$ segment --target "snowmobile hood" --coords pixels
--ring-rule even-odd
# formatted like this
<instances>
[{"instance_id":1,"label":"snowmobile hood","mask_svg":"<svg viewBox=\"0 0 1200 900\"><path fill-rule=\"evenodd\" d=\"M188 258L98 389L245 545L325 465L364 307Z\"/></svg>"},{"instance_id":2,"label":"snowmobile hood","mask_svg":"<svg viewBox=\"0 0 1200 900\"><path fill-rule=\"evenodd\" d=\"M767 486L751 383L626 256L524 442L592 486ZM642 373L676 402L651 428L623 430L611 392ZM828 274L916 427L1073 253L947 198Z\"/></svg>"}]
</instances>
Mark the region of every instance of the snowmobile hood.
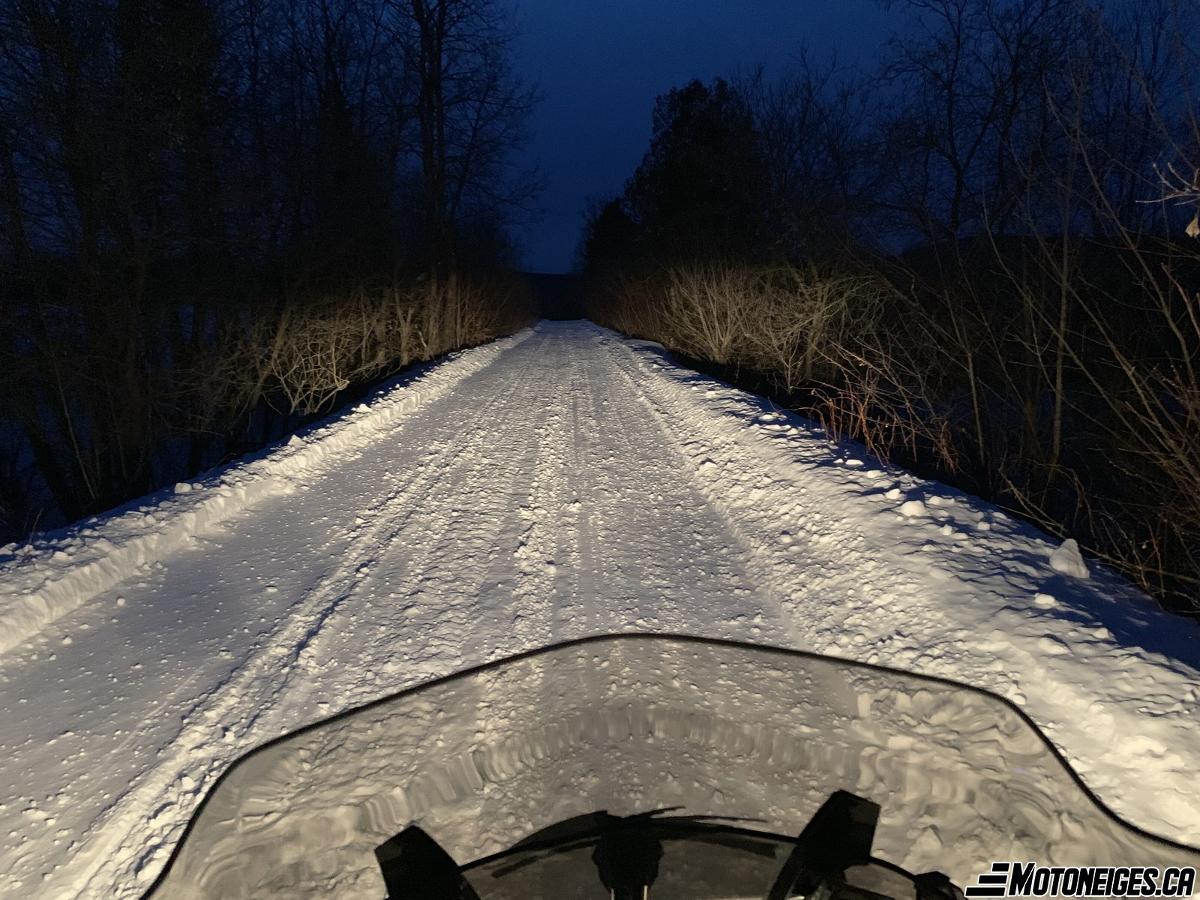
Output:
<instances>
[{"instance_id":1,"label":"snowmobile hood","mask_svg":"<svg viewBox=\"0 0 1200 900\"><path fill-rule=\"evenodd\" d=\"M336 716L270 742L239 759L208 792L148 897L188 900L288 895L383 897L386 893L374 849L415 822L458 861L476 860L509 848L531 833L601 809L622 816L670 807L687 816L720 816L751 820L761 832L797 835L829 795L844 789L880 805L874 854L914 872L939 870L964 885L999 860L1032 860L1047 865L1197 866L1200 852L1148 834L1120 820L1094 796L1027 716L1000 696L945 680L796 651L680 636L625 634L567 642L442 678Z\"/></svg>"}]
</instances>

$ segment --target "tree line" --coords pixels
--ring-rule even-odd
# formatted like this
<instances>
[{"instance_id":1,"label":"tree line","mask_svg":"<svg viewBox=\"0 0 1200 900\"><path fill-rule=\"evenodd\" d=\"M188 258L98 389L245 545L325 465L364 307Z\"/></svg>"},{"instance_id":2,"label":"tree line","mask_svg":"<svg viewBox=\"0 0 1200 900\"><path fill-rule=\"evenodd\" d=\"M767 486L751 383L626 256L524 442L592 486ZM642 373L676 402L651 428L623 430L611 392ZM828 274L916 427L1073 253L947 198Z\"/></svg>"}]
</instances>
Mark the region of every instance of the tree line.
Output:
<instances>
[{"instance_id":1,"label":"tree line","mask_svg":"<svg viewBox=\"0 0 1200 900\"><path fill-rule=\"evenodd\" d=\"M1200 610L1200 251L1196 244L1200 128L1196 119L1197 13L1190 4L1168 0L1131 3L1084 0L895 0L908 24L889 44L877 70L862 75L801 59L789 73L690 82L657 99L650 146L620 195L594 204L580 248L580 264L589 276L593 317L627 332L650 337L735 379L772 390L779 398L877 451L1009 507L1055 533L1073 536L1177 610Z\"/></svg>"},{"instance_id":2,"label":"tree line","mask_svg":"<svg viewBox=\"0 0 1200 900\"><path fill-rule=\"evenodd\" d=\"M509 228L536 195L536 175L517 164L534 92L513 73L507 13L493 0L12 0L0 14L0 541L101 511L277 436L361 385L408 364L512 329L524 314L522 288L506 271L514 253Z\"/></svg>"}]
</instances>

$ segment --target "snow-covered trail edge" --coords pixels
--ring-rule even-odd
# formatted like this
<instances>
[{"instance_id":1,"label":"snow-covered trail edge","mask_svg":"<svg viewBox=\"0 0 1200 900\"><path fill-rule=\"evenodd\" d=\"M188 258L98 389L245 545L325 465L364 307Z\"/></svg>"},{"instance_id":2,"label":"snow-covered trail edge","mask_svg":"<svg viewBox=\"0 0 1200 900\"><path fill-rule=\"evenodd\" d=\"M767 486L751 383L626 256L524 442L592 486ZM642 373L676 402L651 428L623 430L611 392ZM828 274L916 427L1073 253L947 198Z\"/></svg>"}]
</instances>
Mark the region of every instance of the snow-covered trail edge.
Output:
<instances>
[{"instance_id":1,"label":"snow-covered trail edge","mask_svg":"<svg viewBox=\"0 0 1200 900\"><path fill-rule=\"evenodd\" d=\"M751 537L765 586L796 616L802 649L946 678L997 692L1023 707L1099 797L1114 811L1148 831L1200 846L1200 781L1189 774L1200 770L1200 626L1166 612L1124 578L1098 563L1082 563L1072 545L1065 547L1033 526L945 485L884 465L854 442L833 443L818 425L676 364L660 345L613 336L612 343L631 363L624 366L665 421L678 420L679 446L710 501L724 511L737 531ZM796 581L796 557L803 559L804 582Z\"/></svg>"},{"instance_id":2,"label":"snow-covered trail edge","mask_svg":"<svg viewBox=\"0 0 1200 900\"><path fill-rule=\"evenodd\" d=\"M453 388L465 378L492 363L501 353L531 336L530 329L509 336L398 377L351 410L305 430L287 440L174 487L137 500L115 515L109 513L39 538L31 544L0 547L0 654L5 652L128 577L129 573L161 560L185 544L196 532L218 525L262 500L291 492L298 474L312 475L339 458L344 449L372 440Z\"/></svg>"}]
</instances>

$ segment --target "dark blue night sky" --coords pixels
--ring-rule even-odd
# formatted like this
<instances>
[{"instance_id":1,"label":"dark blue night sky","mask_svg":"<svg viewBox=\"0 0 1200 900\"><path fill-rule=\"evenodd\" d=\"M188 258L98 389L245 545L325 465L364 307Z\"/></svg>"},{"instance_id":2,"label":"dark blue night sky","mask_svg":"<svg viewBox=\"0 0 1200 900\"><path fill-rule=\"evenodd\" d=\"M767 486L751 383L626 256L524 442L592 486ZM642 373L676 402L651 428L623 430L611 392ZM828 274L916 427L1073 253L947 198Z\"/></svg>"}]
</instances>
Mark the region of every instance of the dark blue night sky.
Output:
<instances>
[{"instance_id":1,"label":"dark blue night sky","mask_svg":"<svg viewBox=\"0 0 1200 900\"><path fill-rule=\"evenodd\" d=\"M514 49L519 71L539 86L542 98L532 116L533 144L530 153L543 173L545 190L540 199L541 215L524 233L525 267L534 271L565 271L570 269L588 197L615 195L636 166L648 144L654 97L691 79L745 73L761 63L768 73L783 71L805 46L812 61L824 64L834 52L840 65L870 68L880 46L892 30L899 14L887 14L876 0L522 0L515 0L518 37Z\"/></svg>"}]
</instances>

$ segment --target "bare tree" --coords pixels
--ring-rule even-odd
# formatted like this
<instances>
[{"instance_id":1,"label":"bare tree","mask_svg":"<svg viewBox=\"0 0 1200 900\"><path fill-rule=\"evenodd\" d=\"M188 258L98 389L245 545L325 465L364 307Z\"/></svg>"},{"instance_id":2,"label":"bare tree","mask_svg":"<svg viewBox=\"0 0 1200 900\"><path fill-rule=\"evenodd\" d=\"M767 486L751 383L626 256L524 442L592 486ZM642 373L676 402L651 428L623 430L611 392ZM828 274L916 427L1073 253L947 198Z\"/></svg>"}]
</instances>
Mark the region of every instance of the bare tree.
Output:
<instances>
[{"instance_id":1,"label":"bare tree","mask_svg":"<svg viewBox=\"0 0 1200 900\"><path fill-rule=\"evenodd\" d=\"M513 173L510 168L512 150L522 141L524 123L534 100L533 90L516 79L508 63L509 31L498 7L488 0L406 0L403 21L410 69L415 73L415 102L418 136L416 147L420 167L426 236L432 269L436 272L452 267L456 256L456 226L465 215L479 216L519 207L533 194L536 184L530 172Z\"/></svg>"},{"instance_id":2,"label":"bare tree","mask_svg":"<svg viewBox=\"0 0 1200 900\"><path fill-rule=\"evenodd\" d=\"M901 0L915 15L922 28L892 44L893 59L884 69L884 81L900 111L889 120L886 137L889 195L884 202L910 228L932 240L947 240L979 228L986 218L991 230L1003 229L1017 201L1027 199L1040 178L1055 168L1056 150L1046 93L1056 91L1064 61L1073 58L1082 34L1074 0Z\"/></svg>"},{"instance_id":3,"label":"bare tree","mask_svg":"<svg viewBox=\"0 0 1200 900\"><path fill-rule=\"evenodd\" d=\"M836 67L836 61L817 69L803 53L792 71L781 78L769 81L760 70L739 85L753 116L769 178L773 220L783 231L783 242L791 255L812 255L827 252L837 243L849 240L878 195L877 169L870 161L878 151L871 129L871 93Z\"/></svg>"}]
</instances>

